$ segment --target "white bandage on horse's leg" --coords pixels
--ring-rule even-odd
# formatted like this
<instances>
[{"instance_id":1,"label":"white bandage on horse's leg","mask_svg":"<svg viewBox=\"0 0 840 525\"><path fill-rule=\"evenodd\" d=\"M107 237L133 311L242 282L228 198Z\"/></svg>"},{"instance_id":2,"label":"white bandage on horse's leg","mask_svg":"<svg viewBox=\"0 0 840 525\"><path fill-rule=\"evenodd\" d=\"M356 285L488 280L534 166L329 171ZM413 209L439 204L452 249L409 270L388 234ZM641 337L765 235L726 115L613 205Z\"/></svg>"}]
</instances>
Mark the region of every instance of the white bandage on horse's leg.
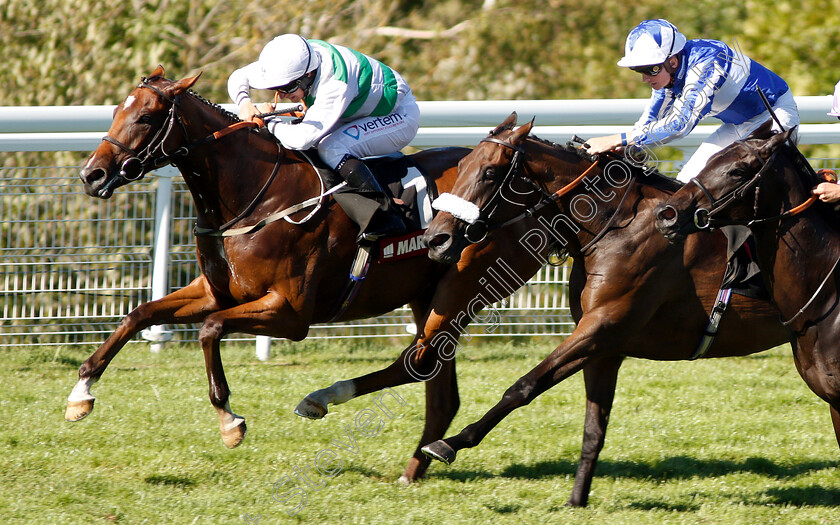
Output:
<instances>
[{"instance_id":1,"label":"white bandage on horse's leg","mask_svg":"<svg viewBox=\"0 0 840 525\"><path fill-rule=\"evenodd\" d=\"M94 377L89 377L87 378L79 379L68 398L68 402L81 402L95 399L90 392L90 388L99 379Z\"/></svg>"},{"instance_id":2,"label":"white bandage on horse's leg","mask_svg":"<svg viewBox=\"0 0 840 525\"><path fill-rule=\"evenodd\" d=\"M448 212L455 217L468 223L473 224L478 220L480 213L479 208L474 204L457 196L447 193L443 193L438 198L433 201L432 206L435 210Z\"/></svg>"}]
</instances>

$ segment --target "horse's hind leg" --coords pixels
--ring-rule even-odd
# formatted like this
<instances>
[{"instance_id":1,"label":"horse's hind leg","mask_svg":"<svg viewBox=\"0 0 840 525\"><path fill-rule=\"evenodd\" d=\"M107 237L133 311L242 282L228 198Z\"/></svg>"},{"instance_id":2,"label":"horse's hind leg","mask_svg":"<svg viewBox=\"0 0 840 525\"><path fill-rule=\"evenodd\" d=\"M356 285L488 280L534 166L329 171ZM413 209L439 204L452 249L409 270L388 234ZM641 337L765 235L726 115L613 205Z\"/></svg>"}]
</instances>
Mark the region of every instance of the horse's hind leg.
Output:
<instances>
[{"instance_id":1,"label":"horse's hind leg","mask_svg":"<svg viewBox=\"0 0 840 525\"><path fill-rule=\"evenodd\" d=\"M442 438L457 413L460 403L455 370L454 353L450 350L455 346L464 327L454 323L457 318L464 326L467 320L463 316L441 315L429 310L429 300L418 300L411 303L416 323L422 329L411 345L405 349L393 363L384 369L350 380L338 381L329 387L310 393L295 409L295 414L317 420L325 415L330 404L339 404L354 398L387 388L420 381L425 382L426 402L426 417L421 439L399 480L406 485L423 477L431 460L421 452L421 446Z\"/></svg>"},{"instance_id":2,"label":"horse's hind leg","mask_svg":"<svg viewBox=\"0 0 840 525\"><path fill-rule=\"evenodd\" d=\"M186 323L199 321L206 315L218 308L216 301L209 293L203 277L199 277L187 286L160 299L142 304L136 308L123 319L119 326L81 366L79 372L79 379L69 396L65 417L69 421L77 421L88 415L93 409L95 399L90 392L91 386L101 377L108 365L126 343L132 339L138 332L152 325Z\"/></svg>"},{"instance_id":3,"label":"horse's hind leg","mask_svg":"<svg viewBox=\"0 0 840 525\"><path fill-rule=\"evenodd\" d=\"M207 316L199 331L199 340L204 354L206 371L209 385L209 398L218 414L222 438L225 445L230 448L238 446L244 438L247 429L244 418L232 412L229 401L230 391L223 368L220 352L220 340L226 333L237 332L271 335L299 341L304 338L309 326L297 313L285 298L279 294L269 293L260 299L224 310L219 311Z\"/></svg>"},{"instance_id":4,"label":"horse's hind leg","mask_svg":"<svg viewBox=\"0 0 840 525\"><path fill-rule=\"evenodd\" d=\"M836 438L839 446L840 446L840 409L836 406L832 405L830 408L831 413L831 417Z\"/></svg>"},{"instance_id":5,"label":"horse's hind leg","mask_svg":"<svg viewBox=\"0 0 840 525\"><path fill-rule=\"evenodd\" d=\"M329 412L329 405L338 405L360 396L379 391L383 389L418 381L420 380L408 373L405 364L405 359L416 348L421 335L418 335L394 363L385 368L353 379L337 381L330 386L310 393L298 404L294 411L296 415L312 419L321 419ZM410 303L416 326L422 327L429 309L430 297L418 299Z\"/></svg>"},{"instance_id":6,"label":"horse's hind leg","mask_svg":"<svg viewBox=\"0 0 840 525\"><path fill-rule=\"evenodd\" d=\"M342 403L360 396L408 383L424 381L426 394L425 425L420 441L400 480L404 485L422 478L431 460L421 452L421 446L442 438L457 413L460 404L455 367L454 354L445 359L441 357L441 349L436 347L443 341L450 345L456 344L458 332L453 333L441 330L427 333L418 342L418 338L390 365L384 369L349 380L338 381L329 387L308 394L295 409L295 414L312 419L319 419L326 415L329 405Z\"/></svg>"},{"instance_id":7,"label":"horse's hind leg","mask_svg":"<svg viewBox=\"0 0 840 525\"><path fill-rule=\"evenodd\" d=\"M567 503L568 506L585 507L587 503L592 481L599 456L604 444L607 426L615 394L618 372L624 358L620 356L612 356L601 359L594 360L586 365L583 370L587 397L584 431L581 455L571 495Z\"/></svg>"}]
</instances>

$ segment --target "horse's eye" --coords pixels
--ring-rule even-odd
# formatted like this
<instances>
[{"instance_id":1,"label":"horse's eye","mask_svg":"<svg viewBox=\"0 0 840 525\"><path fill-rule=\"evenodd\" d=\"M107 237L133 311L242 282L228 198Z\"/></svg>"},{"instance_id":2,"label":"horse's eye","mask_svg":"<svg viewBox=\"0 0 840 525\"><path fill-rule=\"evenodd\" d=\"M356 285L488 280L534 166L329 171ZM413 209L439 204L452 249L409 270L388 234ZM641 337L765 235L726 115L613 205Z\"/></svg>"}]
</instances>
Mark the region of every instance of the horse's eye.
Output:
<instances>
[{"instance_id":1,"label":"horse's eye","mask_svg":"<svg viewBox=\"0 0 840 525\"><path fill-rule=\"evenodd\" d=\"M150 124L152 119L150 115L148 114L143 114L138 120L139 123L144 124Z\"/></svg>"},{"instance_id":2,"label":"horse's eye","mask_svg":"<svg viewBox=\"0 0 840 525\"><path fill-rule=\"evenodd\" d=\"M485 180L490 181L494 180L495 176L495 172L494 168L490 167L489 167L484 170L482 178Z\"/></svg>"}]
</instances>

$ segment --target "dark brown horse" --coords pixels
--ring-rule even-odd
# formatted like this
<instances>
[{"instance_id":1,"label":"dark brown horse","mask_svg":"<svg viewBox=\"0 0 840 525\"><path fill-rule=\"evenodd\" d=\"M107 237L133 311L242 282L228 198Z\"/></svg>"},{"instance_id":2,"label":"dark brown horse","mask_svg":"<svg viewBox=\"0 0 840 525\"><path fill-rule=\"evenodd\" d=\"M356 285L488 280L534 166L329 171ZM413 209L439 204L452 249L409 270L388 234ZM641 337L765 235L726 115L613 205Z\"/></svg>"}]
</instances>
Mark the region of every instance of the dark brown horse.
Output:
<instances>
[{"instance_id":1,"label":"dark brown horse","mask_svg":"<svg viewBox=\"0 0 840 525\"><path fill-rule=\"evenodd\" d=\"M675 181L633 166L620 159L601 158L595 163L575 148L558 146L529 136L532 123L515 128L515 113L461 161L452 197L441 197L454 214L439 213L425 233L432 258L452 262L468 247L467 237L476 240L494 227L533 214L541 226L522 238L520 258L526 258L540 240L563 244L574 258L570 296L577 328L542 362L507 389L500 402L480 419L456 435L423 447L427 455L451 464L459 450L475 446L511 411L527 404L543 392L583 369L587 401L582 454L568 505L585 506L596 463L603 444L620 366L625 357L665 360L689 360L698 345L724 273L726 241L721 233L692 236L683 247L670 245L653 227L653 208L677 189ZM741 356L771 348L787 340L772 303L735 295L721 322L720 332L704 357Z\"/></svg>"},{"instance_id":2,"label":"dark brown horse","mask_svg":"<svg viewBox=\"0 0 840 525\"><path fill-rule=\"evenodd\" d=\"M683 242L688 234L716 226L731 224L747 224L752 231L757 243L757 260L766 284L789 329L795 363L800 374L812 391L829 404L835 433L840 446L840 307L840 215L825 204L809 205L817 199L810 190L821 181L789 140L790 131L773 135L768 123L745 140L737 142L712 157L702 172L689 184L668 199L657 210L656 227L673 242Z\"/></svg>"},{"instance_id":3,"label":"dark brown horse","mask_svg":"<svg viewBox=\"0 0 840 525\"><path fill-rule=\"evenodd\" d=\"M200 323L199 340L204 353L210 400L218 413L223 441L229 447L237 446L245 436L245 420L231 411L228 386L221 362L219 342L224 335L235 331L298 340L305 338L311 325L328 321L346 283L355 250L356 225L327 197L318 211L302 225L277 220L254 232L230 236L206 235L197 237L198 261L203 274L187 286L160 299L140 305L122 320L118 328L80 367L78 383L69 397L66 418L75 422L90 413L95 399L89 391L121 348L139 331L156 324ZM196 203L197 227L207 230L244 229L321 193L320 181L311 165L300 152L284 149L266 129L245 128L240 119L188 91L198 76L170 82L160 67L138 85L117 108L108 134L79 173L89 195L108 199L114 189L140 177L155 166L172 163L178 167ZM448 354L469 321L486 303L469 301L477 295L485 269L498 258L513 259L519 232L513 227L493 241L466 252L458 266L441 265L421 256L372 266L355 299L340 319L358 319L382 314L409 303L419 330L415 340L389 368L311 393L295 410L300 416L323 417L329 404L408 382L426 380L426 422L421 441L402 478L411 482L423 474L429 462L418 447L443 436L459 406L454 362ZM440 192L450 191L457 174L456 165L470 150L462 148L445 148L413 154L413 160L434 177ZM509 268L525 280L541 267L533 258L510 263ZM298 221L312 212L311 206L289 216Z\"/></svg>"}]
</instances>

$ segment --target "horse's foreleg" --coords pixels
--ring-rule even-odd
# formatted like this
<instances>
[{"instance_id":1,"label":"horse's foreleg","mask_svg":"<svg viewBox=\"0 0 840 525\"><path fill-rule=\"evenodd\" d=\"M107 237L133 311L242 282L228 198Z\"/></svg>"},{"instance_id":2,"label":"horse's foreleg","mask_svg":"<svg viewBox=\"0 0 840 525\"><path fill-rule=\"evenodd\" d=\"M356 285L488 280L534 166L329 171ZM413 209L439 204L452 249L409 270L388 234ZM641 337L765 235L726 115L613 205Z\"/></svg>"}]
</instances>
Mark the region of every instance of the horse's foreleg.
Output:
<instances>
[{"instance_id":1,"label":"horse's foreleg","mask_svg":"<svg viewBox=\"0 0 840 525\"><path fill-rule=\"evenodd\" d=\"M836 357L834 340L830 340L821 344L819 339L814 340L803 336L791 343L795 364L798 372L810 389L818 396L829 404L832 423L837 441L840 447L840 359ZM825 350L826 346L829 350Z\"/></svg>"},{"instance_id":2,"label":"horse's foreleg","mask_svg":"<svg viewBox=\"0 0 840 525\"><path fill-rule=\"evenodd\" d=\"M132 339L138 332L153 325L162 324L195 322L218 308L215 299L209 294L204 278L200 277L185 287L158 300L142 304L136 308L123 319L119 326L81 366L79 372L79 379L69 396L65 417L69 421L77 421L88 415L93 409L95 398L90 392L92 385L101 377L108 365L126 343Z\"/></svg>"},{"instance_id":3,"label":"horse's foreleg","mask_svg":"<svg viewBox=\"0 0 840 525\"><path fill-rule=\"evenodd\" d=\"M591 361L583 369L587 399L584 431L581 455L571 495L566 505L577 507L586 507L593 477L599 454L603 447L608 422L616 388L618 372L624 358L620 356L611 356L606 358Z\"/></svg>"},{"instance_id":4,"label":"horse's foreleg","mask_svg":"<svg viewBox=\"0 0 840 525\"><path fill-rule=\"evenodd\" d=\"M447 360L442 362L439 372L431 379L425 382L426 404L425 426L419 443L413 455L399 480L403 484L409 484L423 477L430 463L430 458L422 452L422 447L443 437L459 409L460 403L455 366L455 360Z\"/></svg>"},{"instance_id":5,"label":"horse's foreleg","mask_svg":"<svg viewBox=\"0 0 840 525\"><path fill-rule=\"evenodd\" d=\"M512 411L528 404L540 394L581 369L600 345L594 344L592 332L598 331L584 318L572 334L537 366L514 383L504 394L501 400L478 421L466 427L458 434L444 440L439 440L424 447L423 452L432 458L447 463L453 463L458 450L477 446L486 435Z\"/></svg>"},{"instance_id":6,"label":"horse's foreleg","mask_svg":"<svg viewBox=\"0 0 840 525\"><path fill-rule=\"evenodd\" d=\"M220 340L226 334L234 332L271 335L299 341L306 335L308 324L304 323L284 297L271 293L258 300L217 312L207 316L199 331L199 340L204 354L206 371L209 385L209 398L218 414L222 438L225 445L230 448L238 446L244 438L247 429L244 418L232 412L229 401L230 391L225 375L220 354Z\"/></svg>"}]
</instances>

